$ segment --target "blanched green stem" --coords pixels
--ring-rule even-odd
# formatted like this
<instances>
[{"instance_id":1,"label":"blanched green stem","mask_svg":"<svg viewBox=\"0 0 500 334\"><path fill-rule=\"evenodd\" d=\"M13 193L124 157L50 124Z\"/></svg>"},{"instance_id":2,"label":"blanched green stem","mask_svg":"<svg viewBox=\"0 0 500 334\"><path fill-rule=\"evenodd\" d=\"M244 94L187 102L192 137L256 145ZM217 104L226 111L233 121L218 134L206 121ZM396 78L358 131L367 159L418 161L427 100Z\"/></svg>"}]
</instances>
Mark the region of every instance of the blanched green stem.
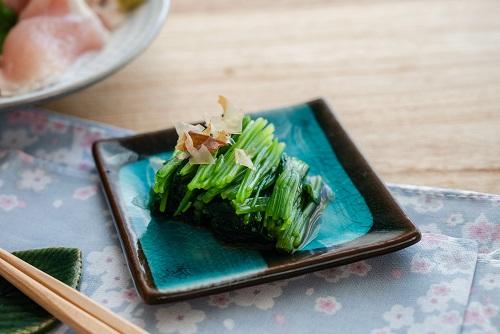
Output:
<instances>
[{"instance_id":1,"label":"blanched green stem","mask_svg":"<svg viewBox=\"0 0 500 334\"><path fill-rule=\"evenodd\" d=\"M321 176L315 175L316 176L311 176L306 178L306 182L304 184L304 189L311 197L314 202L319 203L321 198L321 190L324 184L323 180Z\"/></svg>"},{"instance_id":2,"label":"blanched green stem","mask_svg":"<svg viewBox=\"0 0 500 334\"><path fill-rule=\"evenodd\" d=\"M165 212L166 205L168 198L170 186L172 180L175 173L178 168L185 161L173 157L157 171L153 188L153 191L160 196L161 200L159 209L161 212Z\"/></svg>"},{"instance_id":3,"label":"blanched green stem","mask_svg":"<svg viewBox=\"0 0 500 334\"><path fill-rule=\"evenodd\" d=\"M221 189L234 180L240 170L246 167L236 164L234 150L238 148L245 150L249 156L266 148L271 143L273 138L274 126L261 118L254 121L249 121L242 133L237 139L235 143L225 153L218 156L215 163L211 165L200 166L195 176L188 185L188 189L207 189L216 188Z\"/></svg>"},{"instance_id":4,"label":"blanched green stem","mask_svg":"<svg viewBox=\"0 0 500 334\"><path fill-rule=\"evenodd\" d=\"M265 177L269 171L278 165L280 161L281 155L284 149L285 145L279 142L276 138L267 149L261 151L256 157L254 162L255 170L247 170L243 181L239 187L236 197L236 202L241 203L251 196L252 193L255 188Z\"/></svg>"},{"instance_id":5,"label":"blanched green stem","mask_svg":"<svg viewBox=\"0 0 500 334\"><path fill-rule=\"evenodd\" d=\"M223 199L230 199L234 198L239 185L243 179L244 174L242 170L234 181L234 182L221 189L222 188L211 188L204 193L201 197L201 199L204 203L208 203L213 200L216 196L220 194Z\"/></svg>"},{"instance_id":6,"label":"blanched green stem","mask_svg":"<svg viewBox=\"0 0 500 334\"><path fill-rule=\"evenodd\" d=\"M174 174L178 166L183 163L183 161L175 158L172 158L165 163L157 172L155 176L155 180L153 189L155 193L164 193L167 189Z\"/></svg>"},{"instance_id":7,"label":"blanched green stem","mask_svg":"<svg viewBox=\"0 0 500 334\"><path fill-rule=\"evenodd\" d=\"M256 152L265 151L267 147L271 145L273 138L274 126L261 118L257 119L258 120L248 122L242 133L237 140L225 153L218 156L215 163L211 165L206 165L198 167L195 175L187 186L188 190L176 211L174 215L178 215L186 211L190 206L192 194L195 189L203 189L207 190L199 199L205 203L209 203L214 197L223 192L225 197L239 189L231 183L239 184L242 180L236 181L246 167L236 164L234 152L235 148L241 148L248 152ZM185 168L180 171L182 173Z\"/></svg>"},{"instance_id":8,"label":"blanched green stem","mask_svg":"<svg viewBox=\"0 0 500 334\"><path fill-rule=\"evenodd\" d=\"M273 138L274 126L268 125L262 129L261 126L265 126L267 122L262 119L258 119L252 128L252 123L250 123L248 133L245 131L235 145L228 150L225 155L225 163L216 172L216 173L210 181L210 186L220 187L232 182L240 170L247 167L245 167L236 163L235 158L234 150L241 147L248 155L252 156L257 152L264 150L271 143ZM262 120L261 123L257 121Z\"/></svg>"},{"instance_id":9,"label":"blanched green stem","mask_svg":"<svg viewBox=\"0 0 500 334\"><path fill-rule=\"evenodd\" d=\"M289 221L292 216L292 210L294 205L297 205L297 201L302 191L302 181L307 172L308 172L309 166L301 160L288 156L286 156L284 162L283 170L276 181L266 212L266 217L275 220Z\"/></svg>"},{"instance_id":10,"label":"blanched green stem","mask_svg":"<svg viewBox=\"0 0 500 334\"><path fill-rule=\"evenodd\" d=\"M180 169L179 174L179 175L184 176L188 175L195 172L200 165L190 164L192 163L187 163Z\"/></svg>"},{"instance_id":11,"label":"blanched green stem","mask_svg":"<svg viewBox=\"0 0 500 334\"><path fill-rule=\"evenodd\" d=\"M180 215L188 210L192 203L191 200L194 194L194 191L188 190L187 191L181 201L177 209L174 213L174 216Z\"/></svg>"},{"instance_id":12,"label":"blanched green stem","mask_svg":"<svg viewBox=\"0 0 500 334\"><path fill-rule=\"evenodd\" d=\"M261 211L265 211L265 209L268 203L269 199L269 197L257 197L255 198L248 198L245 202L240 205L239 204L236 208L236 214L240 215L245 214Z\"/></svg>"},{"instance_id":13,"label":"blanched green stem","mask_svg":"<svg viewBox=\"0 0 500 334\"><path fill-rule=\"evenodd\" d=\"M277 234L277 239L276 248L285 252L290 253L297 249L306 241L306 237L310 236L311 231L308 232L308 229L312 229L319 216L333 195L330 189L324 183L319 175L315 180L308 178L307 182L313 182L309 183L318 195L318 201L316 202L307 189L308 183L304 184L302 199L303 203L300 205L303 209L298 206L294 206L291 220L283 225L286 228ZM321 188L317 189L319 184Z\"/></svg>"},{"instance_id":14,"label":"blanched green stem","mask_svg":"<svg viewBox=\"0 0 500 334\"><path fill-rule=\"evenodd\" d=\"M302 242L305 235L305 230L315 210L319 203L314 202L310 202L305 208L302 212L301 217L301 224L297 224L293 227L292 231L293 243L293 247L295 248L299 247Z\"/></svg>"},{"instance_id":15,"label":"blanched green stem","mask_svg":"<svg viewBox=\"0 0 500 334\"><path fill-rule=\"evenodd\" d=\"M293 250L294 239L291 234L296 228L297 225L302 226L304 222L301 211L302 182L309 169L308 165L302 161L293 157L285 156L283 164L283 170L277 179L270 199L266 211L266 218L265 223L268 230L272 232L277 239L276 248L290 252Z\"/></svg>"},{"instance_id":16,"label":"blanched green stem","mask_svg":"<svg viewBox=\"0 0 500 334\"><path fill-rule=\"evenodd\" d=\"M285 252L290 253L295 249L295 238L293 232L298 229L307 225L307 222L302 215L300 209L296 206L291 214L291 218L287 221L280 227L279 232L276 237L277 237L276 248Z\"/></svg>"}]
</instances>

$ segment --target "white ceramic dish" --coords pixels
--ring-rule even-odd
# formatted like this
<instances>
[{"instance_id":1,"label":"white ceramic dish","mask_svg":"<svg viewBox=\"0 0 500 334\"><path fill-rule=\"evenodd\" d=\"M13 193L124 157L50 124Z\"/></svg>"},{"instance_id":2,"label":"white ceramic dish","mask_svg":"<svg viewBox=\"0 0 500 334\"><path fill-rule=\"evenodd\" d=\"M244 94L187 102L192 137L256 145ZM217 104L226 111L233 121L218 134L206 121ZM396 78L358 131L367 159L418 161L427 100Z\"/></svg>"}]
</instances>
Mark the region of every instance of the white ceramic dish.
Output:
<instances>
[{"instance_id":1,"label":"white ceramic dish","mask_svg":"<svg viewBox=\"0 0 500 334\"><path fill-rule=\"evenodd\" d=\"M0 110L23 105L28 105L69 94L94 84L117 71L138 56L154 39L162 27L168 12L170 0L146 0L144 4L135 10L125 22L116 30L112 32L110 39L104 48L98 52L83 57L54 83L45 87L15 96L5 97L0 97Z\"/></svg>"}]
</instances>

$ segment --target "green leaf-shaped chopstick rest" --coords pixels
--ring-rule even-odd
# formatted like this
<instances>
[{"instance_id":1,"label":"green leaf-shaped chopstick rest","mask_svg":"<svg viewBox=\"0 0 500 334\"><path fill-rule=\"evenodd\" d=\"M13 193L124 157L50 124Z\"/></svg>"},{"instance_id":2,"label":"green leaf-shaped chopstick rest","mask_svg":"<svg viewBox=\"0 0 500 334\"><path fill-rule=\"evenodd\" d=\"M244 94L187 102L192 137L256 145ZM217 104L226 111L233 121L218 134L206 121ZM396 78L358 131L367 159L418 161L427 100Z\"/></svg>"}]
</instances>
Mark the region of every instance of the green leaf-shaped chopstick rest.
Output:
<instances>
[{"instance_id":1,"label":"green leaf-shaped chopstick rest","mask_svg":"<svg viewBox=\"0 0 500 334\"><path fill-rule=\"evenodd\" d=\"M0 276L0 334L21 334L42 333L53 327L58 322L55 318ZM46 248L14 252L12 253L23 260L72 287L76 288L80 278L82 266L81 250L73 248Z\"/></svg>"}]
</instances>

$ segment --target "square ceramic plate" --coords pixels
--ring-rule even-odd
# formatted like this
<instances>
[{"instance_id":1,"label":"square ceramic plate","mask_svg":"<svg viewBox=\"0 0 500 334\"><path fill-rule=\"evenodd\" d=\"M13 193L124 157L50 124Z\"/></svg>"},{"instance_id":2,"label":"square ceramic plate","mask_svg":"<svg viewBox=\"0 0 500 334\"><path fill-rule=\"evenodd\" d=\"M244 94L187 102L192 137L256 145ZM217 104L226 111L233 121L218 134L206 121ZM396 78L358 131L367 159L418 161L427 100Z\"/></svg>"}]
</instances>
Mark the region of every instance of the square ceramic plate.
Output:
<instances>
[{"instance_id":1,"label":"square ceramic plate","mask_svg":"<svg viewBox=\"0 0 500 334\"><path fill-rule=\"evenodd\" d=\"M398 250L416 243L420 238L420 234L357 149L324 101L319 100L304 104L256 114L267 118L276 125L276 135L287 144L286 152L307 162L311 168L310 175L319 174L324 177L335 193L335 197L324 212L318 236L303 249L292 255L280 255L276 253L229 247L220 244L207 229L195 227L181 222L159 221L151 217L147 204L150 189L159 160L169 157L177 139L176 131L172 129L122 138L99 141L93 147L94 156L104 189L112 211L126 257L139 293L147 303L159 303L210 294L296 275L330 266L335 266Z\"/></svg>"}]
</instances>

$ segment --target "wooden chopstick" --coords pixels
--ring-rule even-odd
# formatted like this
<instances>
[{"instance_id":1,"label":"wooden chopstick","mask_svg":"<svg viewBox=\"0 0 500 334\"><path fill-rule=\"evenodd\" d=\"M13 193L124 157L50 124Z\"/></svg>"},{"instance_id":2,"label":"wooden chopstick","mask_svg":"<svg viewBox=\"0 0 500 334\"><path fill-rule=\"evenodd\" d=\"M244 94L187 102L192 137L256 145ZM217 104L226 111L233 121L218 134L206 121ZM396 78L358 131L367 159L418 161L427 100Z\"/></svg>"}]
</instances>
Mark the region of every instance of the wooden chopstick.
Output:
<instances>
[{"instance_id":1,"label":"wooden chopstick","mask_svg":"<svg viewBox=\"0 0 500 334\"><path fill-rule=\"evenodd\" d=\"M147 332L110 311L79 292L29 264L0 248L0 275L58 319L74 329L77 333L94 334L120 333L127 334L147 334Z\"/></svg>"},{"instance_id":2,"label":"wooden chopstick","mask_svg":"<svg viewBox=\"0 0 500 334\"><path fill-rule=\"evenodd\" d=\"M71 327L79 333L98 333L115 334L119 333L104 323L85 312L39 283L22 272L3 259L0 259L0 274L25 294L57 318Z\"/></svg>"}]
</instances>

